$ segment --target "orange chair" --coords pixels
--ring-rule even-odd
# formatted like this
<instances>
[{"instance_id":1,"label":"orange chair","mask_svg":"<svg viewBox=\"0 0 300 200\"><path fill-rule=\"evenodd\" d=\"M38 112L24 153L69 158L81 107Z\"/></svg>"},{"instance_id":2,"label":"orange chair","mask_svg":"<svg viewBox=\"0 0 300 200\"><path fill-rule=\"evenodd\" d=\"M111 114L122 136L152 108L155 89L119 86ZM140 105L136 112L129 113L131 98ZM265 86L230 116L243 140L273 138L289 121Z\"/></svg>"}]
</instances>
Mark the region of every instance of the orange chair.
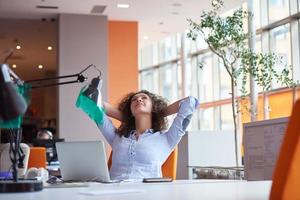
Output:
<instances>
[{"instance_id":1,"label":"orange chair","mask_svg":"<svg viewBox=\"0 0 300 200\"><path fill-rule=\"evenodd\" d=\"M163 177L169 177L173 179L174 180L176 179L177 167L177 166L178 148L176 147L169 156L168 158L162 166L162 171ZM111 152L108 162L108 166L110 170L110 168L112 163L112 153L114 152Z\"/></svg>"},{"instance_id":2,"label":"orange chair","mask_svg":"<svg viewBox=\"0 0 300 200\"><path fill-rule=\"evenodd\" d=\"M44 147L30 147L30 151L28 163L28 168L34 167L39 168L46 168L46 148Z\"/></svg>"},{"instance_id":3,"label":"orange chair","mask_svg":"<svg viewBox=\"0 0 300 200\"><path fill-rule=\"evenodd\" d=\"M290 117L284 138L281 147L279 155L274 172L273 177L272 190L271 188L270 199L273 200L280 199L284 199L291 200L300 198L300 100L298 100L294 106L291 117Z\"/></svg>"}]
</instances>

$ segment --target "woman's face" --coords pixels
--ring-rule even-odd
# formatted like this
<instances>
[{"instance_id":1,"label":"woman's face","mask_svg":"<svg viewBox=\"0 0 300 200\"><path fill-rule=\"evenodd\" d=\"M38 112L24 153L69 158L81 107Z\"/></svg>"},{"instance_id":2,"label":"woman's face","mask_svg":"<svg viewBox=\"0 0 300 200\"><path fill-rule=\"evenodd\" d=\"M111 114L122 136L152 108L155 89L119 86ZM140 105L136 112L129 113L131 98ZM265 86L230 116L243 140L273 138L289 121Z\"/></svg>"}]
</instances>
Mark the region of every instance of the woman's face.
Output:
<instances>
[{"instance_id":1,"label":"woman's face","mask_svg":"<svg viewBox=\"0 0 300 200\"><path fill-rule=\"evenodd\" d=\"M136 116L140 114L151 114L152 110L152 101L150 97L147 94L143 93L139 93L135 95L134 95L131 100L131 106L130 106L133 116Z\"/></svg>"}]
</instances>

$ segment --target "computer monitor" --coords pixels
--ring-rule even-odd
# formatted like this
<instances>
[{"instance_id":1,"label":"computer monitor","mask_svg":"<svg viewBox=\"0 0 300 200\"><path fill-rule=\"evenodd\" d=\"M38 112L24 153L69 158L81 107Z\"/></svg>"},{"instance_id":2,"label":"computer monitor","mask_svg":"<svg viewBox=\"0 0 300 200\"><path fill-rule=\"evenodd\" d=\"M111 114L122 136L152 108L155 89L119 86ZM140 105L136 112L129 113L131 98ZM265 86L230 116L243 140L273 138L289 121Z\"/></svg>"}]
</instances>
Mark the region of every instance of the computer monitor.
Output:
<instances>
[{"instance_id":1,"label":"computer monitor","mask_svg":"<svg viewBox=\"0 0 300 200\"><path fill-rule=\"evenodd\" d=\"M37 147L44 147L46 148L46 152L47 162L49 163L53 162L58 161L56 147L56 142L64 142L64 139L62 138L58 139L51 139L47 140L41 139L36 139L33 141L33 145Z\"/></svg>"}]
</instances>

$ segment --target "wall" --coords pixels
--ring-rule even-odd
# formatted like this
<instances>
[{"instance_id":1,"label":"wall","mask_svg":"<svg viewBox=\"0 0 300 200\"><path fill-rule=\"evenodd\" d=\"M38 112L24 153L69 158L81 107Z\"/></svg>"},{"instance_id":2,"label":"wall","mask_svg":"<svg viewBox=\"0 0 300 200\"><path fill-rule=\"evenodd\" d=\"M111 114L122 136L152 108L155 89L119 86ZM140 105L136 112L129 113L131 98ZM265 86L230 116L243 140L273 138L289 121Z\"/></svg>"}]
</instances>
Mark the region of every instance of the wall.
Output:
<instances>
[{"instance_id":1,"label":"wall","mask_svg":"<svg viewBox=\"0 0 300 200\"><path fill-rule=\"evenodd\" d=\"M90 64L94 64L102 70L103 83L102 94L104 99L107 99L107 94L108 60L108 22L106 16L77 15L71 14L63 14L59 16L59 49L58 58L59 62L58 75L65 75L78 73ZM78 84L64 85L59 87L58 104L59 108L58 123L58 131L61 138L64 138L68 141L97 140L104 139L97 128L94 122L88 118L88 116L74 106L80 89L85 85L80 83ZM98 75L97 71L90 69L84 74L90 79L84 84L87 84L94 77Z\"/></svg>"},{"instance_id":2,"label":"wall","mask_svg":"<svg viewBox=\"0 0 300 200\"><path fill-rule=\"evenodd\" d=\"M137 22L115 21L109 21L109 67L108 92L109 102L116 106L122 97L126 94L130 92L137 91L138 87L138 26Z\"/></svg>"}]
</instances>

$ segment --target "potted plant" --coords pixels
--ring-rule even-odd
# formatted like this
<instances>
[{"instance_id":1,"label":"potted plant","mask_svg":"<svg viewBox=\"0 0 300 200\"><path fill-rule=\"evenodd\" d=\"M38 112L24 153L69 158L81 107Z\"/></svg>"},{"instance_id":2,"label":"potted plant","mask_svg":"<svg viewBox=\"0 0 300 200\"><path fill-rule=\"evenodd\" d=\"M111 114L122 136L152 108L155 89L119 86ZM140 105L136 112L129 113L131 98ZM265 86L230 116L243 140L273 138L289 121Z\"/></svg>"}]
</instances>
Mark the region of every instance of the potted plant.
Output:
<instances>
[{"instance_id":1,"label":"potted plant","mask_svg":"<svg viewBox=\"0 0 300 200\"><path fill-rule=\"evenodd\" d=\"M238 145L237 136L238 132L237 127L237 113L239 110L239 100L237 97L237 86L240 82L241 99L248 97L248 92L246 88L249 76L252 76L257 85L262 87L264 91L270 90L274 80L283 85L289 87L293 87L297 85L290 77L290 67L282 62L282 58L272 53L268 53L266 54L253 52L247 45L247 39L251 36L244 29L244 20L248 17L249 13L241 8L234 11L232 15L224 17L220 16L220 10L223 5L223 0L212 0L212 10L208 11L204 11L200 18L200 22L195 22L190 19L188 20L190 27L188 37L195 41L200 34L211 51L217 55L230 77L231 83L231 95L234 129L236 165L238 166ZM283 69L280 71L276 71L274 66L279 63L283 65ZM201 69L204 65L200 65Z\"/></svg>"}]
</instances>

